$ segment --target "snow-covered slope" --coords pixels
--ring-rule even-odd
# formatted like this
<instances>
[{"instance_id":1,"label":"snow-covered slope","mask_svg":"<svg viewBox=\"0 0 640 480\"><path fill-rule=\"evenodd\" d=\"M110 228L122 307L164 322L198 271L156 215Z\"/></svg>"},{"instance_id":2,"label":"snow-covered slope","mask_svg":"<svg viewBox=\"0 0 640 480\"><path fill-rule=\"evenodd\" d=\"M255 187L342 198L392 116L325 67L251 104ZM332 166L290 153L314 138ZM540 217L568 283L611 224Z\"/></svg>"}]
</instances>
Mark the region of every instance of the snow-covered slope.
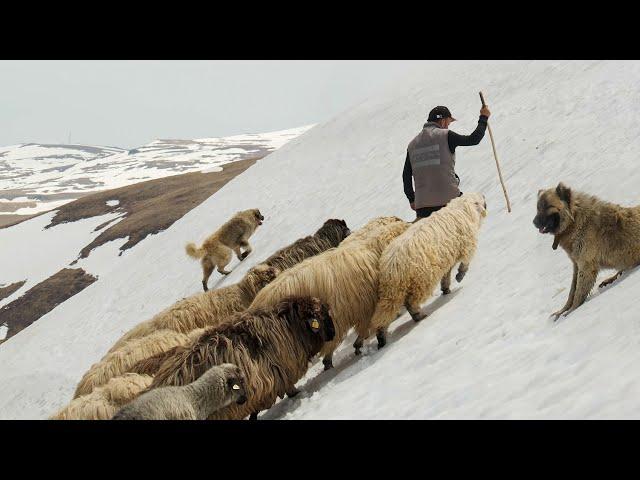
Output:
<instances>
[{"instance_id":1,"label":"snow-covered slope","mask_svg":"<svg viewBox=\"0 0 640 480\"><path fill-rule=\"evenodd\" d=\"M247 269L284 244L317 228L328 217L344 218L353 229L378 214L413 218L402 191L401 174L407 144L420 129L431 106L446 104L458 119L453 128L467 134L475 127L479 106L478 91L482 89L493 112L491 121L514 213L505 211L488 137L478 146L457 150L462 190L484 192L490 212L481 231L478 254L462 284L454 284L451 296L433 298L430 317L416 325L405 315L395 323L386 348L378 352L374 344L366 345L362 358L353 358L350 336L334 360L335 370L321 373L317 364L301 382L303 394L283 401L262 416L276 418L640 418L640 324L634 307L640 280L637 271L589 299L578 311L554 324L548 315L564 303L570 282L570 263L564 252L551 250L551 237L540 235L532 225L537 190L562 182L624 205L639 203L636 157L640 141L636 134L640 100L640 62L425 62L412 76L295 139L236 178L168 230L148 239L102 278L0 347L0 417L5 418L44 418L67 401L82 373L127 329L184 296L199 291L200 266L184 255L183 244L190 240L198 241L240 208L259 207L267 219L251 240L255 251L217 286L236 282Z\"/></svg>"},{"instance_id":2,"label":"snow-covered slope","mask_svg":"<svg viewBox=\"0 0 640 480\"><path fill-rule=\"evenodd\" d=\"M50 145L24 144L0 148L0 208L0 213L31 214L57 207L88 192L116 188L139 182L181 173L197 171L214 171L226 163L252 157L261 157L275 150L312 127L306 126L287 130L256 134L246 134L220 138L211 138L188 140L157 140L147 145L129 150L112 147L95 147L79 145ZM14 203L15 209L9 204Z\"/></svg>"},{"instance_id":3,"label":"snow-covered slope","mask_svg":"<svg viewBox=\"0 0 640 480\"><path fill-rule=\"evenodd\" d=\"M101 232L94 229L105 222L119 218L118 212L89 218L74 222L64 223L49 229L44 229L56 213L49 212L42 215L0 231L0 266L0 285L26 280L25 284L10 296L0 300L0 308L21 296L32 287L46 279L78 258L78 252ZM90 271L96 275L102 274L106 267L110 267L119 259L117 248L111 257L99 264L96 259L83 259L78 266L83 267L87 264L93 267ZM112 245L104 245L99 250L101 259ZM127 239L121 239L112 243L123 244ZM0 333L0 339L5 337Z\"/></svg>"}]
</instances>

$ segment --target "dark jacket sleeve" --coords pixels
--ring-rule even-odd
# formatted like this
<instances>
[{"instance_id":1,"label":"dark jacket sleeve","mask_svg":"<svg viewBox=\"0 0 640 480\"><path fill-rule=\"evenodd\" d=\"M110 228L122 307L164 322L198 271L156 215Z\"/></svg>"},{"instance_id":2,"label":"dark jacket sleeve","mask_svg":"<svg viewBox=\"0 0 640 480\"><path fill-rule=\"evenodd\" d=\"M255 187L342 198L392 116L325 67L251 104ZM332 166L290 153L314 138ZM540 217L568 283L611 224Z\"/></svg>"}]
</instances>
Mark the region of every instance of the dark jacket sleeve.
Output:
<instances>
[{"instance_id":1,"label":"dark jacket sleeve","mask_svg":"<svg viewBox=\"0 0 640 480\"><path fill-rule=\"evenodd\" d=\"M488 116L480 115L476 129L469 135L461 135L449 130L448 135L448 142L451 153L455 153L455 148L458 146L471 146L479 144L484 136L487 125Z\"/></svg>"},{"instance_id":2,"label":"dark jacket sleeve","mask_svg":"<svg viewBox=\"0 0 640 480\"><path fill-rule=\"evenodd\" d=\"M410 203L413 203L415 198L413 187L412 169L409 157L408 151L407 154L403 171L403 177L404 191Z\"/></svg>"}]
</instances>

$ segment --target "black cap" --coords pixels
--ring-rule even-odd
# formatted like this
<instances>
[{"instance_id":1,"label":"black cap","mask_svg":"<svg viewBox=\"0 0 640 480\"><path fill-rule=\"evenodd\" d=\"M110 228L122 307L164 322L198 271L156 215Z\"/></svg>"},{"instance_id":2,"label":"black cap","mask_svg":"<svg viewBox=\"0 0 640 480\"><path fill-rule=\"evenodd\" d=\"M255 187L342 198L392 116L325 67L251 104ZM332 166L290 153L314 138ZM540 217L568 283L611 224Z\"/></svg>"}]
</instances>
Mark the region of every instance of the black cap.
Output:
<instances>
[{"instance_id":1,"label":"black cap","mask_svg":"<svg viewBox=\"0 0 640 480\"><path fill-rule=\"evenodd\" d=\"M451 113L447 107L443 106L437 106L429 112L428 121L433 122L446 118L451 118L455 121L456 119L452 117Z\"/></svg>"}]
</instances>

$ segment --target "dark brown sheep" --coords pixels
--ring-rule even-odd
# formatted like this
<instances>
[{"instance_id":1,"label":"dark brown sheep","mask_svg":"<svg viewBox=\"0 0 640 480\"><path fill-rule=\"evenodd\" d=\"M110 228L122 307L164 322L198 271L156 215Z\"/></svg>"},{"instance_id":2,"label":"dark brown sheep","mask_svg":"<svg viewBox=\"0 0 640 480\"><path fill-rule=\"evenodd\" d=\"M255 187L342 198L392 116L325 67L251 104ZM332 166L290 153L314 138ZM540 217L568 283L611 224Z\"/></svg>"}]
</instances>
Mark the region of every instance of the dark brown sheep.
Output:
<instances>
[{"instance_id":1,"label":"dark brown sheep","mask_svg":"<svg viewBox=\"0 0 640 480\"><path fill-rule=\"evenodd\" d=\"M316 355L327 341L333 340L335 333L333 322L326 305L315 297L288 297L271 309L249 310L230 317L228 321L216 327L208 328L197 341L186 347L179 347L160 367L149 389L172 385L180 386L193 382L212 366L224 363L234 363L241 368L245 376L248 401L245 405L230 405L214 413L209 419L242 419L271 407L279 396L295 391L295 384L307 371L310 359Z\"/></svg>"}]
</instances>

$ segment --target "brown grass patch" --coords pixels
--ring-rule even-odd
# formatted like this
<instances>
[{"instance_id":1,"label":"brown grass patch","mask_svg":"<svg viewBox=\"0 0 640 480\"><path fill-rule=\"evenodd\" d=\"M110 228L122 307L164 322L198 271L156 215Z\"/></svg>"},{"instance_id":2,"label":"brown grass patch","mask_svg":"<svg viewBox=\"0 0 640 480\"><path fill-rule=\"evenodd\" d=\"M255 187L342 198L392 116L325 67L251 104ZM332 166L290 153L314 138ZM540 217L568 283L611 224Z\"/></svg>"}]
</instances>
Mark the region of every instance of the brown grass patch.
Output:
<instances>
[{"instance_id":1,"label":"brown grass patch","mask_svg":"<svg viewBox=\"0 0 640 480\"><path fill-rule=\"evenodd\" d=\"M65 223L122 210L124 218L98 235L92 242L81 250L79 258L86 258L92 250L112 240L129 237L128 241L120 247L121 251L131 248L148 236L168 228L177 220L217 191L229 181L255 163L258 159L253 158L222 165L223 171L207 173L195 172L156 179L102 192L91 194L62 206L46 228ZM109 200L119 200L119 205L113 208L105 203Z\"/></svg>"},{"instance_id":2,"label":"brown grass patch","mask_svg":"<svg viewBox=\"0 0 640 480\"><path fill-rule=\"evenodd\" d=\"M36 207L37 205L36 201L18 202L0 202L0 213L11 213L16 211L22 208L29 208Z\"/></svg>"},{"instance_id":3,"label":"brown grass patch","mask_svg":"<svg viewBox=\"0 0 640 480\"><path fill-rule=\"evenodd\" d=\"M37 215L24 215L9 214L5 215L0 215L0 228L6 228L15 225L35 216Z\"/></svg>"},{"instance_id":4,"label":"brown grass patch","mask_svg":"<svg viewBox=\"0 0 640 480\"><path fill-rule=\"evenodd\" d=\"M98 279L81 269L69 269L65 268L31 288L23 295L0 309L0 323L8 327L6 340L33 323L58 305L79 292Z\"/></svg>"},{"instance_id":5,"label":"brown grass patch","mask_svg":"<svg viewBox=\"0 0 640 480\"><path fill-rule=\"evenodd\" d=\"M11 295L20 288L26 283L26 280L22 280L24 281L17 282L10 284L9 285L4 287L0 287L0 300L2 300L10 296Z\"/></svg>"}]
</instances>

